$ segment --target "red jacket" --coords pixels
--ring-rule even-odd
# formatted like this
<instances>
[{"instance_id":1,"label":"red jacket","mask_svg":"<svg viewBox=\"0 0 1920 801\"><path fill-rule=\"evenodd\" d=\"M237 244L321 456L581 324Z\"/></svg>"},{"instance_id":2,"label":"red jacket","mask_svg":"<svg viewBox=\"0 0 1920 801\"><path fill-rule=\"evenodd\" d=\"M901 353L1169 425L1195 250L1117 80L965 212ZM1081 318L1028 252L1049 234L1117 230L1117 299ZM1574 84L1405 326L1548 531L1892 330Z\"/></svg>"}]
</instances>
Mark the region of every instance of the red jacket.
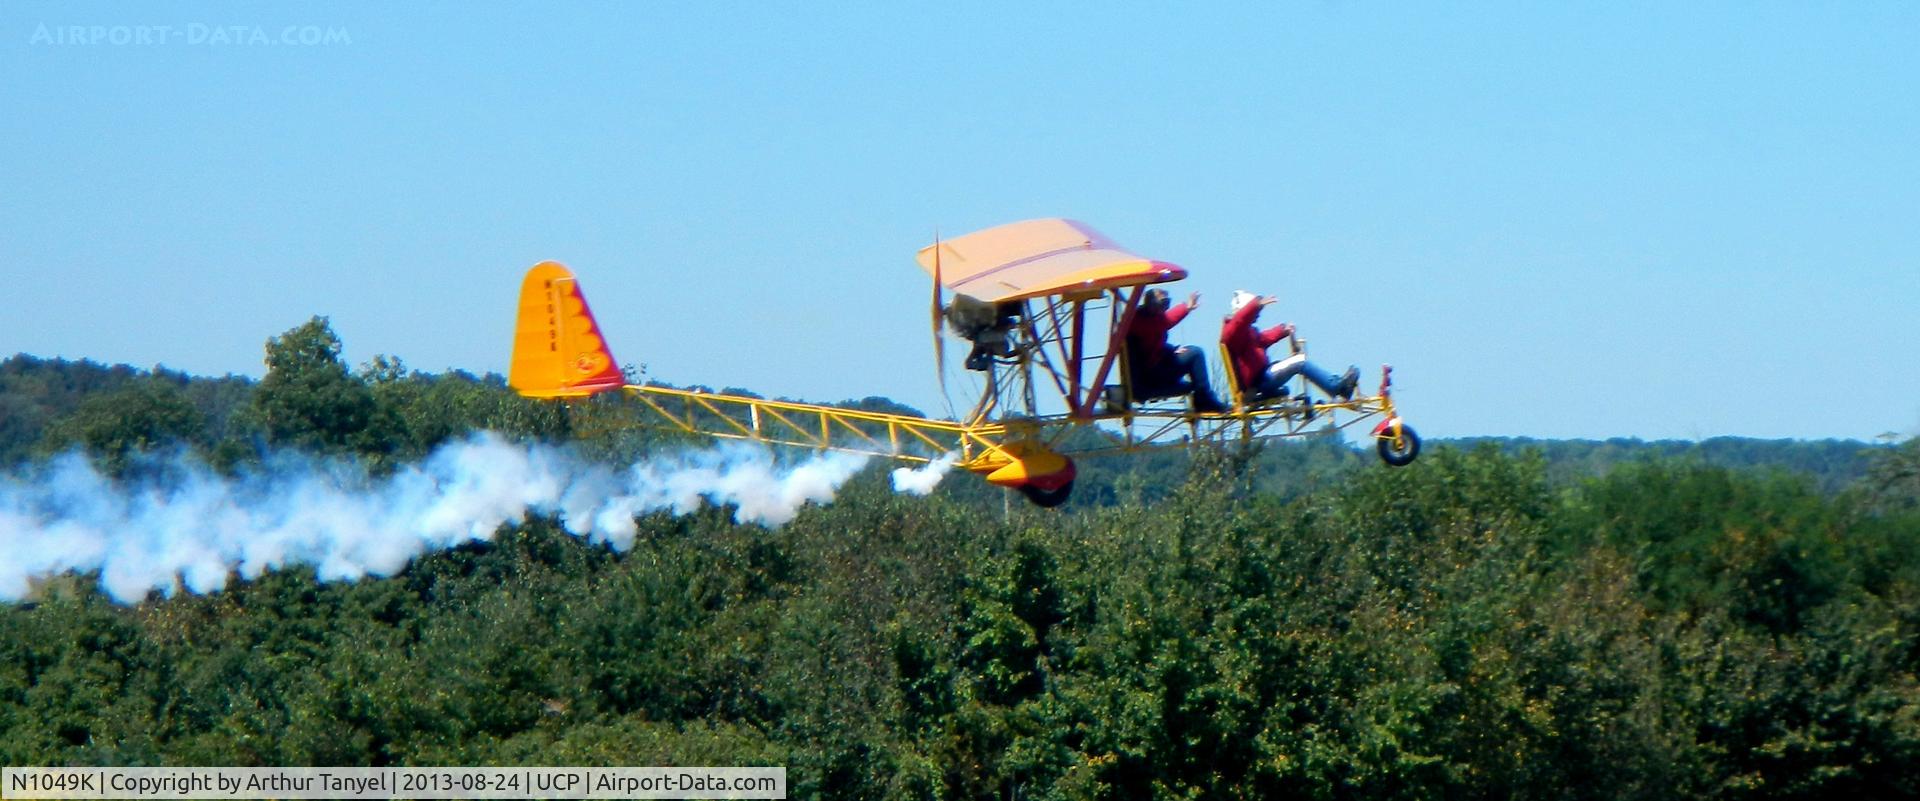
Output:
<instances>
[{"instance_id":1,"label":"red jacket","mask_svg":"<svg viewBox=\"0 0 1920 801\"><path fill-rule=\"evenodd\" d=\"M1132 369L1138 373L1158 366L1167 349L1169 330L1183 320L1192 309L1188 304L1182 303L1171 307L1163 312L1137 308L1127 332L1127 343Z\"/></svg>"},{"instance_id":2,"label":"red jacket","mask_svg":"<svg viewBox=\"0 0 1920 801\"><path fill-rule=\"evenodd\" d=\"M1262 331L1254 328L1253 322L1263 307L1259 302L1253 302L1244 306L1223 323L1221 341L1225 346L1242 391L1252 391L1270 363L1265 349L1294 332L1292 326L1284 323Z\"/></svg>"}]
</instances>

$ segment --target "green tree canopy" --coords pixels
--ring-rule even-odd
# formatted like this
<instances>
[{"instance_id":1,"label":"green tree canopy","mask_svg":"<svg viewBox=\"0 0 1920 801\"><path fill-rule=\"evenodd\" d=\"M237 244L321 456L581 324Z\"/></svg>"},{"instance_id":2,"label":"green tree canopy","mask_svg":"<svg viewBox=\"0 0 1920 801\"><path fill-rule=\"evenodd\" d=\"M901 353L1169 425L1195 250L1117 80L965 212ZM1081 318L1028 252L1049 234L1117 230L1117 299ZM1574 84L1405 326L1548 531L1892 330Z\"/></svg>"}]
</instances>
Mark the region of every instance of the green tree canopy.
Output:
<instances>
[{"instance_id":1,"label":"green tree canopy","mask_svg":"<svg viewBox=\"0 0 1920 801\"><path fill-rule=\"evenodd\" d=\"M269 442L331 452L357 451L382 454L392 446L388 434L377 425L383 418L367 385L354 377L340 357L341 343L325 317L317 315L304 324L268 340L266 347L267 373L253 397L252 410Z\"/></svg>"},{"instance_id":2,"label":"green tree canopy","mask_svg":"<svg viewBox=\"0 0 1920 801\"><path fill-rule=\"evenodd\" d=\"M51 454L79 446L98 459L104 469L114 476L125 475L137 453L179 443L193 443L201 437L206 427L205 417L178 386L162 378L150 377L130 383L120 388L88 397L72 412L49 427L42 440L41 449Z\"/></svg>"}]
</instances>

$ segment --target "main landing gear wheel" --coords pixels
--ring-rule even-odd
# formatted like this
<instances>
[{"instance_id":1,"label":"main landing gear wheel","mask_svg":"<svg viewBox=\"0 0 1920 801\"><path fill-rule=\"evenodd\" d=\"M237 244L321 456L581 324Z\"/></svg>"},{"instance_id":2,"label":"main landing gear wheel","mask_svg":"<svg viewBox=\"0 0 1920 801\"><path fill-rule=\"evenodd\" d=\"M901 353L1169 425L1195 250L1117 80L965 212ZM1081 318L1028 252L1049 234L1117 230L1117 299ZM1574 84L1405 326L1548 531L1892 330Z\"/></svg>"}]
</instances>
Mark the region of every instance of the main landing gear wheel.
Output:
<instances>
[{"instance_id":1,"label":"main landing gear wheel","mask_svg":"<svg viewBox=\"0 0 1920 801\"><path fill-rule=\"evenodd\" d=\"M1048 490L1030 484L1019 487L1019 491L1032 503L1043 508L1054 508L1064 503L1069 497L1074 483L1070 481L1054 489Z\"/></svg>"},{"instance_id":2,"label":"main landing gear wheel","mask_svg":"<svg viewBox=\"0 0 1920 801\"><path fill-rule=\"evenodd\" d=\"M1377 450L1380 457L1387 465L1398 467L1405 466L1413 462L1419 453L1421 442L1415 431L1409 426L1401 425L1400 435L1397 439L1387 432L1383 432L1377 439Z\"/></svg>"}]
</instances>

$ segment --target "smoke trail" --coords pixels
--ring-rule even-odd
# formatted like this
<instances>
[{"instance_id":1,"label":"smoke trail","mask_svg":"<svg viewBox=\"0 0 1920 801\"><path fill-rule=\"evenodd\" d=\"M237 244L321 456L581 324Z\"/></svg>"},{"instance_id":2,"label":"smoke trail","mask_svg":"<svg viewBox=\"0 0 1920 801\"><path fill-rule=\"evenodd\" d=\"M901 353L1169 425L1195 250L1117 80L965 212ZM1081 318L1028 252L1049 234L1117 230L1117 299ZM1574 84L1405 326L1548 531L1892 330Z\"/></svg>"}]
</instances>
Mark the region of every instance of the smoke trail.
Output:
<instances>
[{"instance_id":1,"label":"smoke trail","mask_svg":"<svg viewBox=\"0 0 1920 801\"><path fill-rule=\"evenodd\" d=\"M955 452L948 452L931 462L918 468L897 468L892 471L891 478L893 489L897 492L904 492L919 496L926 496L937 486L958 460L959 454Z\"/></svg>"},{"instance_id":2,"label":"smoke trail","mask_svg":"<svg viewBox=\"0 0 1920 801\"><path fill-rule=\"evenodd\" d=\"M440 448L422 462L376 480L352 463L281 455L253 475L226 478L185 457L163 465L163 479L126 486L109 481L78 453L61 457L30 476L0 478L0 600L18 600L28 592L30 579L71 571L99 571L102 589L117 602L136 603L151 591L208 593L222 589L233 572L250 581L270 569L311 564L322 581L393 575L422 553L490 539L498 528L533 513L559 515L569 533L625 551L638 533L635 517L655 510L689 513L705 502L734 505L737 522L779 525L791 520L806 503L827 503L868 457L839 454L816 456L794 465L781 465L762 447L734 446L657 458L622 469L588 463L562 448L515 444L485 433Z\"/></svg>"}]
</instances>

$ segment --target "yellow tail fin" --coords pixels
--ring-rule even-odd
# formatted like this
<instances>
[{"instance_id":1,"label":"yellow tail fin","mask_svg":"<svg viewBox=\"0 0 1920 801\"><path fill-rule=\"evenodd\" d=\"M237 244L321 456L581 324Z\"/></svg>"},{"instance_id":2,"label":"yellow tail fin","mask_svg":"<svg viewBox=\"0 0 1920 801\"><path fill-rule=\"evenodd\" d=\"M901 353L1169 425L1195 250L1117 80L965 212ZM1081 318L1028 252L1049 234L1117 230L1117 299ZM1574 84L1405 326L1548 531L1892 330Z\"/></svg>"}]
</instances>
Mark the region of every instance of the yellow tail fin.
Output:
<instances>
[{"instance_id":1,"label":"yellow tail fin","mask_svg":"<svg viewBox=\"0 0 1920 801\"><path fill-rule=\"evenodd\" d=\"M626 381L602 337L578 283L571 271L557 262L543 262L530 269L523 282L508 383L524 396L539 398L582 397L623 387Z\"/></svg>"}]
</instances>

